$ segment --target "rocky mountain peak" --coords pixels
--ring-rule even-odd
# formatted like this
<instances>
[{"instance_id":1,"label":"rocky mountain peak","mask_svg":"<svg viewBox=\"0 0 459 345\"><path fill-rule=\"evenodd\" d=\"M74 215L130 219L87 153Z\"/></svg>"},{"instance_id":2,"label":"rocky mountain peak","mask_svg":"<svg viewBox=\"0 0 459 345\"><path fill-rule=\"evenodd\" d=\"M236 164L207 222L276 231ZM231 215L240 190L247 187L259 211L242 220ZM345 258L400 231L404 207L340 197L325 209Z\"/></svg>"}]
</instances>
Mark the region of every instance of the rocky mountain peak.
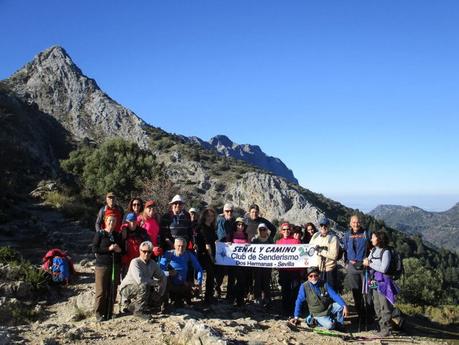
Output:
<instances>
[{"instance_id":1,"label":"rocky mountain peak","mask_svg":"<svg viewBox=\"0 0 459 345\"><path fill-rule=\"evenodd\" d=\"M216 135L209 140L209 142L212 146L216 146L232 147L234 143L233 142L233 141L226 136L224 135Z\"/></svg>"},{"instance_id":2,"label":"rocky mountain peak","mask_svg":"<svg viewBox=\"0 0 459 345\"><path fill-rule=\"evenodd\" d=\"M136 115L113 100L99 88L94 80L85 76L62 47L58 46L53 46L40 53L30 62L2 83L12 90L23 100L30 104L33 103L37 105L40 111L52 115L70 132L78 139L88 139L100 142L109 137L122 137L136 142L143 148L149 147L147 136L143 128L146 124Z\"/></svg>"}]
</instances>

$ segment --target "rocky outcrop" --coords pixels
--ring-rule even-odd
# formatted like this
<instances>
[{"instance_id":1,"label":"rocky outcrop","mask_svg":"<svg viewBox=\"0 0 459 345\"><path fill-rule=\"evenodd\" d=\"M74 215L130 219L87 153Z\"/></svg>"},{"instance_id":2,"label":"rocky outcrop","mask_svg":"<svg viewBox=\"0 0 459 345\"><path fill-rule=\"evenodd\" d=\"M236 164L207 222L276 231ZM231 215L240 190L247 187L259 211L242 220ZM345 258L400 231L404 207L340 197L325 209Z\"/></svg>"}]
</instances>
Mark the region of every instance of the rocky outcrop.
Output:
<instances>
[{"instance_id":1,"label":"rocky outcrop","mask_svg":"<svg viewBox=\"0 0 459 345\"><path fill-rule=\"evenodd\" d=\"M265 217L269 219L285 219L296 224L302 224L309 221L317 223L322 215L322 212L308 201L304 196L294 189L290 188L288 183L280 177L268 174L256 173L246 173L243 177L227 187L227 197L242 208L246 208L249 204L254 203L258 204Z\"/></svg>"},{"instance_id":2,"label":"rocky outcrop","mask_svg":"<svg viewBox=\"0 0 459 345\"><path fill-rule=\"evenodd\" d=\"M208 150L213 150L219 154L224 156L242 160L257 167L270 172L274 174L285 178L289 181L297 184L298 180L294 176L293 172L278 158L270 156L263 152L258 145L242 144L242 145L235 143L225 135L218 135L213 137L207 142L195 136L187 138L183 137L184 139L197 144Z\"/></svg>"},{"instance_id":3,"label":"rocky outcrop","mask_svg":"<svg viewBox=\"0 0 459 345\"><path fill-rule=\"evenodd\" d=\"M108 137L118 136L129 139L138 143L141 148L148 148L148 139L143 127L147 125L131 111L125 108L113 100L102 91L94 80L86 77L74 63L64 49L58 46L54 46L37 55L33 60L3 82L9 87L24 101L37 104L40 111L52 115L70 132L79 140L89 138L99 142Z\"/></svg>"}]
</instances>

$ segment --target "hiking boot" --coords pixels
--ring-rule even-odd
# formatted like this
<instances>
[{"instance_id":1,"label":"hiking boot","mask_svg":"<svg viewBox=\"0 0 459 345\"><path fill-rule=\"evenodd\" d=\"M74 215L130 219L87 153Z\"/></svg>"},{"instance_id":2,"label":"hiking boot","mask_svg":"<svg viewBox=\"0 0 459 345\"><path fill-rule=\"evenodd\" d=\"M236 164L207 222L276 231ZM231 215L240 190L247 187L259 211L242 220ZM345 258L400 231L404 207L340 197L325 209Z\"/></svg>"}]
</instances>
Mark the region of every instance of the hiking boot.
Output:
<instances>
[{"instance_id":1,"label":"hiking boot","mask_svg":"<svg viewBox=\"0 0 459 345\"><path fill-rule=\"evenodd\" d=\"M337 322L336 321L334 329L339 332L341 332L346 333L347 331L346 327L344 325Z\"/></svg>"}]
</instances>

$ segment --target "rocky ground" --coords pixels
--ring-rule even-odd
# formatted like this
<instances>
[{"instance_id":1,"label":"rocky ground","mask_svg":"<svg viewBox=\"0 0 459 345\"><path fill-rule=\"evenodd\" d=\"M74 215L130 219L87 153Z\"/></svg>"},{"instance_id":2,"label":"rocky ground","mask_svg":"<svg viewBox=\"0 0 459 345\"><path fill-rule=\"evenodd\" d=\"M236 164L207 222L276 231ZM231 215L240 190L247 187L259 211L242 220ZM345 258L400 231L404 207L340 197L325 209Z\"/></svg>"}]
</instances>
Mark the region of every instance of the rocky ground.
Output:
<instances>
[{"instance_id":1,"label":"rocky ground","mask_svg":"<svg viewBox=\"0 0 459 345\"><path fill-rule=\"evenodd\" d=\"M76 267L79 274L68 287L49 289L46 296L30 305L39 316L35 322L11 326L0 326L0 344L125 344L129 343L144 344L291 344L339 344L348 342L378 344L397 344L401 343L432 344L446 343L446 340L422 336L409 325L409 334L382 339L375 339L372 332L353 332L354 339L348 333L336 333L335 336L317 334L301 326L294 329L288 326L285 318L249 304L241 308L234 307L221 301L217 304L207 308L202 307L199 300L195 300L194 305L172 311L170 315L153 314L151 320L141 320L130 315L117 315L113 320L97 323L91 312L94 299L94 274L93 257L87 250L93 234L91 230L82 228L78 223L64 219L59 213L41 205L36 205L28 208L28 216L3 226L0 233L0 245L8 244L17 248L22 247L25 256L37 263L46 250L54 246L60 246L70 252L77 263ZM1 296L0 309L7 303L15 300L14 296ZM454 338L458 333L451 333L450 336L439 336L443 338ZM16 230L21 232L21 236L13 234ZM355 326L350 325L350 329L357 331ZM117 304L114 311L118 311Z\"/></svg>"}]
</instances>

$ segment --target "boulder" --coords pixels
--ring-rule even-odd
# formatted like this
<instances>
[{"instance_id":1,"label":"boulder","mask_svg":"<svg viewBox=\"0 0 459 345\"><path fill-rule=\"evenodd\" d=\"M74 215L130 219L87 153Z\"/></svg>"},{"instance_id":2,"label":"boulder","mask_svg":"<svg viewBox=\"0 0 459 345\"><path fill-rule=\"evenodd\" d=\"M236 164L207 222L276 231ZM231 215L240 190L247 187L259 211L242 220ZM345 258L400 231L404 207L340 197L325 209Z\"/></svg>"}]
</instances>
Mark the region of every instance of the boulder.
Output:
<instances>
[{"instance_id":1,"label":"boulder","mask_svg":"<svg viewBox=\"0 0 459 345\"><path fill-rule=\"evenodd\" d=\"M177 344L198 345L226 345L227 343L221 336L218 332L203 323L193 319L187 321L184 327L179 334L175 336L175 340Z\"/></svg>"}]
</instances>

